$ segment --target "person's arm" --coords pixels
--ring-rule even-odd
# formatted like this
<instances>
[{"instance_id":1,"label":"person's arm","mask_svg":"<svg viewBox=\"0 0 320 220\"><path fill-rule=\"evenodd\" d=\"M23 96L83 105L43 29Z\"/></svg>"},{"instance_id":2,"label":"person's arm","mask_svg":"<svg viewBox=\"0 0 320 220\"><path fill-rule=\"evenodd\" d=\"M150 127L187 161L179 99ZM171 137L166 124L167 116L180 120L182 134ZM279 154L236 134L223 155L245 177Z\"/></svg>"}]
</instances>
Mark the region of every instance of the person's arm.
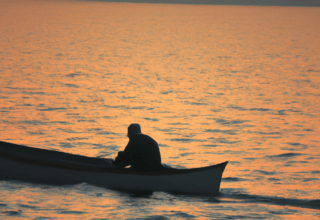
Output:
<instances>
[{"instance_id":1,"label":"person's arm","mask_svg":"<svg viewBox=\"0 0 320 220\"><path fill-rule=\"evenodd\" d=\"M132 141L129 140L128 144L127 145L124 150L125 151L119 151L117 156L112 164L119 167L123 168L129 165L131 165L132 161L133 144Z\"/></svg>"},{"instance_id":2,"label":"person's arm","mask_svg":"<svg viewBox=\"0 0 320 220\"><path fill-rule=\"evenodd\" d=\"M124 150L125 155L128 156L132 156L134 152L134 141L130 139L127 145Z\"/></svg>"}]
</instances>

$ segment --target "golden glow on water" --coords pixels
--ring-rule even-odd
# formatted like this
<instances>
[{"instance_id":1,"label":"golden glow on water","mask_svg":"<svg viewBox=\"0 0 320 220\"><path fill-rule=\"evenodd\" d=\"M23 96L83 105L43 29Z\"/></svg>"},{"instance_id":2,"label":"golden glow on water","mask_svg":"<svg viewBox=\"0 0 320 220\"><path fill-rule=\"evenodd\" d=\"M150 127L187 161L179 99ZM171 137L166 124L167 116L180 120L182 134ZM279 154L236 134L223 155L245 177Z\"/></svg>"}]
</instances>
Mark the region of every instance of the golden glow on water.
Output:
<instances>
[{"instance_id":1,"label":"golden glow on water","mask_svg":"<svg viewBox=\"0 0 320 220\"><path fill-rule=\"evenodd\" d=\"M319 171L320 149L319 125L320 45L319 36L320 14L318 8L280 7L205 6L185 5L133 4L90 2L29 2L20 7L7 4L0 8L0 14L7 19L1 22L0 51L0 104L1 140L43 148L56 149L67 152L92 156L114 157L118 150L123 149L128 140L126 136L127 126L133 122L140 123L144 132L152 136L160 145L163 162L174 166L197 167L229 161L223 177L238 177L241 181L222 181L222 188L238 188L252 194L314 199L319 197L314 172ZM101 205L106 208L117 201L101 199ZM183 211L183 206L174 208ZM76 211L86 207L75 207ZM17 195L14 199L24 200Z\"/></svg>"}]
</instances>

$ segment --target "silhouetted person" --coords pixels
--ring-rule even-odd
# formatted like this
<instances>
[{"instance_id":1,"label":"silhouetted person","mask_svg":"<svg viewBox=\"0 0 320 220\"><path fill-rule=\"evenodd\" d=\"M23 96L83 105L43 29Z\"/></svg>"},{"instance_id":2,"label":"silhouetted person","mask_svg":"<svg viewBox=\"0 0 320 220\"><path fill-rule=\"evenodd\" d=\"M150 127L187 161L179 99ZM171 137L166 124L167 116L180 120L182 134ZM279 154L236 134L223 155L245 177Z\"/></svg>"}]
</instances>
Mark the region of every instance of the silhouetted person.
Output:
<instances>
[{"instance_id":1,"label":"silhouetted person","mask_svg":"<svg viewBox=\"0 0 320 220\"><path fill-rule=\"evenodd\" d=\"M129 141L127 145L123 151L118 152L118 155L113 163L115 165L122 168L126 166L131 165L132 170L141 171L154 171L162 169L161 161L161 157L159 147L156 141L149 136L141 133L141 129L139 124L131 124L128 128L128 135Z\"/></svg>"}]
</instances>

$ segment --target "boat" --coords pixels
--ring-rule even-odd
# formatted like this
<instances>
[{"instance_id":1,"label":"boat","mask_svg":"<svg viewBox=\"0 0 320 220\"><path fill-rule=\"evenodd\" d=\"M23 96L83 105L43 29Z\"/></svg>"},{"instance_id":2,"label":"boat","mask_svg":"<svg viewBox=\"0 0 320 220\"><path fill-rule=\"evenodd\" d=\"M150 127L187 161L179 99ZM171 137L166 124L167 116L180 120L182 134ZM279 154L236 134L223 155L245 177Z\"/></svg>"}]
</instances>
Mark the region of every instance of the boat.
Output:
<instances>
[{"instance_id":1,"label":"boat","mask_svg":"<svg viewBox=\"0 0 320 220\"><path fill-rule=\"evenodd\" d=\"M160 191L177 194L187 194L198 195L215 196L219 194L220 185L223 172L228 162L229 161L215 165L200 168L180 169L165 167L162 170L154 172L139 172L126 168L120 169L112 164L112 159L89 157L61 152L59 151L36 148L0 141L0 180L15 180L34 183L57 185L69 185L73 184L86 183L100 187L116 190L132 192L149 192Z\"/></svg>"}]
</instances>

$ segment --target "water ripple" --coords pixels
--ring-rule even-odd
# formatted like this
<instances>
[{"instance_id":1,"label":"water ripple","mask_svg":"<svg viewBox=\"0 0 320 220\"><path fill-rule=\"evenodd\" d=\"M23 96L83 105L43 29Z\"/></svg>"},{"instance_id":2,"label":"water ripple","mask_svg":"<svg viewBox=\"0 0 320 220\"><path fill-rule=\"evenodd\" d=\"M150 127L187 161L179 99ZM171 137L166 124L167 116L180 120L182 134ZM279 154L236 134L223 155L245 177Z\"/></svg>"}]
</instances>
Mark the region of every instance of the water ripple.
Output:
<instances>
[{"instance_id":1,"label":"water ripple","mask_svg":"<svg viewBox=\"0 0 320 220\"><path fill-rule=\"evenodd\" d=\"M299 156L304 155L300 153L286 153L282 154L269 156L266 157L273 158L287 158Z\"/></svg>"},{"instance_id":2,"label":"water ripple","mask_svg":"<svg viewBox=\"0 0 320 220\"><path fill-rule=\"evenodd\" d=\"M159 119L153 118L144 118L145 120L154 121L159 121Z\"/></svg>"},{"instance_id":3,"label":"water ripple","mask_svg":"<svg viewBox=\"0 0 320 220\"><path fill-rule=\"evenodd\" d=\"M249 181L247 179L235 177L225 177L227 178L222 178L222 181L227 182L234 182L245 181Z\"/></svg>"},{"instance_id":4,"label":"water ripple","mask_svg":"<svg viewBox=\"0 0 320 220\"><path fill-rule=\"evenodd\" d=\"M196 139L182 138L178 138L174 139L169 139L172 141L185 142L189 143L194 142L206 142L206 140Z\"/></svg>"},{"instance_id":5,"label":"water ripple","mask_svg":"<svg viewBox=\"0 0 320 220\"><path fill-rule=\"evenodd\" d=\"M215 118L217 119L213 119L218 123L224 125L237 125L242 124L246 122L248 122L248 120L228 120L219 118Z\"/></svg>"},{"instance_id":6,"label":"water ripple","mask_svg":"<svg viewBox=\"0 0 320 220\"><path fill-rule=\"evenodd\" d=\"M61 210L63 211L58 211L58 213L65 214L72 214L73 215L74 214L79 215L84 214L89 212L79 211L75 211L65 210Z\"/></svg>"},{"instance_id":7,"label":"water ripple","mask_svg":"<svg viewBox=\"0 0 320 220\"><path fill-rule=\"evenodd\" d=\"M22 211L20 210L16 211L3 211L2 213L7 215L10 216L14 216L21 215Z\"/></svg>"},{"instance_id":8,"label":"water ripple","mask_svg":"<svg viewBox=\"0 0 320 220\"><path fill-rule=\"evenodd\" d=\"M220 133L232 135L236 135L236 132L233 130L227 130L213 129L208 129L203 132L217 133Z\"/></svg>"},{"instance_id":9,"label":"water ripple","mask_svg":"<svg viewBox=\"0 0 320 220\"><path fill-rule=\"evenodd\" d=\"M67 108L61 107L59 108L52 108L40 109L37 110L41 111L54 111L63 110L67 110Z\"/></svg>"},{"instance_id":10,"label":"water ripple","mask_svg":"<svg viewBox=\"0 0 320 220\"><path fill-rule=\"evenodd\" d=\"M74 148L75 146L69 143L62 142L61 144L60 142L60 146L63 148Z\"/></svg>"},{"instance_id":11,"label":"water ripple","mask_svg":"<svg viewBox=\"0 0 320 220\"><path fill-rule=\"evenodd\" d=\"M213 137L209 138L211 140L215 143L231 144L235 144L241 142L239 141L231 141L224 138L216 138Z\"/></svg>"}]
</instances>

